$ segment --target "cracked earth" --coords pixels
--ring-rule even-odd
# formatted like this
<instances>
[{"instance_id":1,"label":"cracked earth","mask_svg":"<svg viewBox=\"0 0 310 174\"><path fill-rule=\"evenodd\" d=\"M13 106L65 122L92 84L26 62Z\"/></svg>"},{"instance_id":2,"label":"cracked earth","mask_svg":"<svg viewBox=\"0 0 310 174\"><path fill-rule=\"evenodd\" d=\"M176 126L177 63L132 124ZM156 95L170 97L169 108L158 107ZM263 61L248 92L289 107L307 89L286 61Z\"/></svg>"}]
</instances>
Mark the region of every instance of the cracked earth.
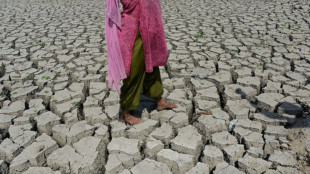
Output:
<instances>
[{"instance_id":1,"label":"cracked earth","mask_svg":"<svg viewBox=\"0 0 310 174\"><path fill-rule=\"evenodd\" d=\"M235 0L231 1L203 0L160 0L169 56L166 66L160 68L165 91L164 98L179 105L177 109L157 112L151 99L141 98L140 114L146 121L136 126L128 126L118 121L119 99L117 92L107 89L107 59L104 32L105 1L57 0L0 0L0 174L98 174L102 173L111 174L184 174L261 173L270 174L309 173L310 133L310 34L309 1L299 0Z\"/></svg>"}]
</instances>

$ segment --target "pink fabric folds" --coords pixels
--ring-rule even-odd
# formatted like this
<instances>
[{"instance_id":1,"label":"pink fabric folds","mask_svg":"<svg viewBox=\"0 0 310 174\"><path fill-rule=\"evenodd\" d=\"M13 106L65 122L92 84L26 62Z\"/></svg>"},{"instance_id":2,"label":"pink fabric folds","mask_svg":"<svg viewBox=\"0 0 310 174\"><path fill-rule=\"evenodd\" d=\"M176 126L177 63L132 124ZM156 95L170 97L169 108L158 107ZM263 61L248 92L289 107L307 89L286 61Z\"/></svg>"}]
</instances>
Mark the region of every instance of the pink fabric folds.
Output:
<instances>
[{"instance_id":1,"label":"pink fabric folds","mask_svg":"<svg viewBox=\"0 0 310 174\"><path fill-rule=\"evenodd\" d=\"M123 6L123 10L120 15L118 0L106 0L105 34L105 38L107 46L108 62L108 84L109 88L113 87L120 94L119 84L120 80L124 79L129 76L134 44L138 28L139 28L143 46L145 61L145 71L149 73L153 71L153 66L164 66L168 58L168 53L163 24L159 0L120 0Z\"/></svg>"},{"instance_id":2,"label":"pink fabric folds","mask_svg":"<svg viewBox=\"0 0 310 174\"><path fill-rule=\"evenodd\" d=\"M123 6L123 10L121 14L121 18L122 28L118 30L118 34L120 42L120 45L126 73L127 76L129 76L134 43L136 36L138 28L139 28L141 37L143 43L143 47L145 60L145 68L146 72L153 72L153 66L164 66L166 63L168 57L168 53L164 30L161 13L161 9L160 5L159 0L120 0Z\"/></svg>"},{"instance_id":3,"label":"pink fabric folds","mask_svg":"<svg viewBox=\"0 0 310 174\"><path fill-rule=\"evenodd\" d=\"M144 52L145 58L145 66L146 72L153 72L153 66L164 66L168 58L168 51L165 36L162 18L161 13L161 9L160 5L159 0L139 0L140 8L140 24L141 36L143 43ZM127 74L126 64L125 62L125 69Z\"/></svg>"},{"instance_id":4,"label":"pink fabric folds","mask_svg":"<svg viewBox=\"0 0 310 174\"><path fill-rule=\"evenodd\" d=\"M121 18L118 0L106 0L105 24L105 39L107 48L108 66L108 87L113 89L115 90L120 94L119 84L120 80L124 79L127 77L125 71L123 60L121 53L119 41L117 33L117 27L121 28Z\"/></svg>"}]
</instances>

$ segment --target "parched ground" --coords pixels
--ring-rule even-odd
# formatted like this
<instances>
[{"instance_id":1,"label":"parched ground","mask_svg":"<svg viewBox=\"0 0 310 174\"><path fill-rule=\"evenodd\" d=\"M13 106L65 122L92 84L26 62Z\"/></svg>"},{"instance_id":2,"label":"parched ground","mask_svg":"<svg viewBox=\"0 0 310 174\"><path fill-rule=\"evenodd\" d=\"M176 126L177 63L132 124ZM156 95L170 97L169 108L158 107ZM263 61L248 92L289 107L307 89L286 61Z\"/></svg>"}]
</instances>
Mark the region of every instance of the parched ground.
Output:
<instances>
[{"instance_id":1,"label":"parched ground","mask_svg":"<svg viewBox=\"0 0 310 174\"><path fill-rule=\"evenodd\" d=\"M299 0L232 0L228 1L210 0L160 0L169 54L168 64L160 69L165 90L164 97L171 102L178 103L179 109L156 112L150 99L142 98L140 110L145 121L137 126L128 126L118 121L119 99L117 92L107 89L107 62L104 29L105 0L87 0L0 0L0 170L1 174L95 174L99 173L116 174L169 174L242 173L289 174L306 173L310 171L310 37L309 1Z\"/></svg>"}]
</instances>

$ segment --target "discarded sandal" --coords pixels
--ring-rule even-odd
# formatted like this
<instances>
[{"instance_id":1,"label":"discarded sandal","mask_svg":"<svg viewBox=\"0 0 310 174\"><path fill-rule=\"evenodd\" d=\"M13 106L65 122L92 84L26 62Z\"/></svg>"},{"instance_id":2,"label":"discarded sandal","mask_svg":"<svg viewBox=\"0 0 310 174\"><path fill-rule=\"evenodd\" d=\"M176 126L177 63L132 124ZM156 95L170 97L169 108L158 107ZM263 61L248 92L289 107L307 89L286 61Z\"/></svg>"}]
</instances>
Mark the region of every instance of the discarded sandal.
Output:
<instances>
[{"instance_id":1,"label":"discarded sandal","mask_svg":"<svg viewBox=\"0 0 310 174\"><path fill-rule=\"evenodd\" d=\"M203 112L194 113L192 119L191 124L198 120L198 118L202 115L212 115L212 111L201 111Z\"/></svg>"}]
</instances>

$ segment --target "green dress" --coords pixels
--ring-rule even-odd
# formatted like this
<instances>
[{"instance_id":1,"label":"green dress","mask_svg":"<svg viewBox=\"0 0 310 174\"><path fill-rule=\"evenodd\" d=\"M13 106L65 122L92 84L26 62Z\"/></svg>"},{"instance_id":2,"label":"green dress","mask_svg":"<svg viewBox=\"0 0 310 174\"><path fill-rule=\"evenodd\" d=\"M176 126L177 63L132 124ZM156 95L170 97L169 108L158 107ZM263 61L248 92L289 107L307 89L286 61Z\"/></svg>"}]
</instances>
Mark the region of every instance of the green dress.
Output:
<instances>
[{"instance_id":1,"label":"green dress","mask_svg":"<svg viewBox=\"0 0 310 174\"><path fill-rule=\"evenodd\" d=\"M121 106L122 110L134 110L138 108L140 99L140 94L143 86L143 95L155 99L157 99L161 97L163 93L163 87L161 79L159 67L153 67L153 73L146 73L145 70L144 52L143 49L142 40L140 34L139 27L138 30L133 48L133 52L131 65L130 70L130 74L127 78L123 80L123 84L121 88L120 101Z\"/></svg>"}]
</instances>

